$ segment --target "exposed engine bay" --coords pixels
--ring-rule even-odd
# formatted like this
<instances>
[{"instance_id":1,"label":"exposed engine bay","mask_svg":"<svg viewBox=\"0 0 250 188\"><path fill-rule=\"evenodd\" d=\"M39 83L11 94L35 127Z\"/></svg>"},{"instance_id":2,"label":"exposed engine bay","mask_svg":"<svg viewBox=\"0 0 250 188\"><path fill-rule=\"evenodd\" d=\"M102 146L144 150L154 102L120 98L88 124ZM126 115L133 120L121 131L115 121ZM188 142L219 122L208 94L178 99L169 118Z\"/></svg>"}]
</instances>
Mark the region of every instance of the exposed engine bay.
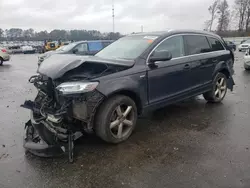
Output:
<instances>
[{"instance_id":1,"label":"exposed engine bay","mask_svg":"<svg viewBox=\"0 0 250 188\"><path fill-rule=\"evenodd\" d=\"M73 162L73 155L74 141L83 135L84 132L88 133L92 133L94 129L94 117L98 107L106 97L96 89L98 82L94 79L113 73L122 71L128 68L127 66L109 64L94 62L85 62L65 72L61 77L53 79L44 74L33 75L29 80L37 89L38 93L34 101L26 100L22 106L27 109L31 110L30 120L26 123L25 128L26 132L25 134L24 147L33 154L44 157L48 157L68 152L70 162ZM40 65L42 66L47 61L45 61Z\"/></svg>"}]
</instances>

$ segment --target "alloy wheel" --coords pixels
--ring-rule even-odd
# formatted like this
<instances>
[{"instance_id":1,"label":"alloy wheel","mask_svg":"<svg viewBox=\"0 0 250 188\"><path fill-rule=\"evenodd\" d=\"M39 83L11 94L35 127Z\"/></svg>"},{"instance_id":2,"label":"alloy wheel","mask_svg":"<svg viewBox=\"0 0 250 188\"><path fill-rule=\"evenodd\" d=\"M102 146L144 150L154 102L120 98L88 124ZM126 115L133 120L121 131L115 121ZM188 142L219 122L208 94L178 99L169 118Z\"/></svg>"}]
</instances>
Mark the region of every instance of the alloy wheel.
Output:
<instances>
[{"instance_id":1,"label":"alloy wheel","mask_svg":"<svg viewBox=\"0 0 250 188\"><path fill-rule=\"evenodd\" d=\"M220 100L220 99L224 98L224 97L226 93L227 86L226 83L226 79L223 77L222 77L218 79L216 83L215 92L215 94L214 92L216 98Z\"/></svg>"},{"instance_id":2,"label":"alloy wheel","mask_svg":"<svg viewBox=\"0 0 250 188\"><path fill-rule=\"evenodd\" d=\"M128 135L129 133L133 127L134 121L134 111L132 106L122 105L120 105L116 107L116 108L113 112L111 117L110 126L110 130L113 136L119 139L126 137L127 133Z\"/></svg>"}]
</instances>

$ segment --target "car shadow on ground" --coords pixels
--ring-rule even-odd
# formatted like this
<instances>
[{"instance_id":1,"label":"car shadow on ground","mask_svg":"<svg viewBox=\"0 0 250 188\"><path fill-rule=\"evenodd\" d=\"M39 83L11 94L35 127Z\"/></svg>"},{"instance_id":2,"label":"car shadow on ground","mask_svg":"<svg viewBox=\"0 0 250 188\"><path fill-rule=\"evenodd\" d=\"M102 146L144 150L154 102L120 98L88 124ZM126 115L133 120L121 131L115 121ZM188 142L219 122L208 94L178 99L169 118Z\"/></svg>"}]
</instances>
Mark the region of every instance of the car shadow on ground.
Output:
<instances>
[{"instance_id":1,"label":"car shadow on ground","mask_svg":"<svg viewBox=\"0 0 250 188\"><path fill-rule=\"evenodd\" d=\"M208 103L199 97L196 97L158 110L138 120L136 128L131 137L125 142L117 145L115 144L107 144L95 135L85 135L75 142L75 159L81 161L90 159L94 162L98 161L98 157L110 157L110 155L119 156L125 151L131 153L132 157L137 158L138 155L142 155L149 150L144 148L146 147L153 148L157 146L153 145L158 142L164 145L173 143L177 144L182 134L179 133L185 133L189 131L202 131L208 128L211 124L211 116L214 122L215 114L220 112L220 106L223 106L223 103L217 104ZM29 160L39 160L46 162L57 161L62 162L68 159L66 152L64 157L60 157L48 159L44 159L27 154ZM143 154L139 154L134 151L143 150Z\"/></svg>"},{"instance_id":2,"label":"car shadow on ground","mask_svg":"<svg viewBox=\"0 0 250 188\"><path fill-rule=\"evenodd\" d=\"M3 63L0 67L0 72L5 71L3 70L7 69L11 68L11 64L7 64Z\"/></svg>"}]
</instances>

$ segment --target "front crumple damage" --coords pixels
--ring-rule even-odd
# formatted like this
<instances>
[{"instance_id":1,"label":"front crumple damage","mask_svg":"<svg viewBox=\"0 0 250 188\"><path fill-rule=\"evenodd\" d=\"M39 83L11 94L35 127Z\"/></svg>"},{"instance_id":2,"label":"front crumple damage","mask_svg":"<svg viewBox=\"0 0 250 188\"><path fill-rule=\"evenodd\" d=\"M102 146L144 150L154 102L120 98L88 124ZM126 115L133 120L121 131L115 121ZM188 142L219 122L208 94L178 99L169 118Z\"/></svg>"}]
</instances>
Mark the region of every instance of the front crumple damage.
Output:
<instances>
[{"instance_id":1,"label":"front crumple damage","mask_svg":"<svg viewBox=\"0 0 250 188\"><path fill-rule=\"evenodd\" d=\"M126 69L129 67L116 64L110 64L95 62L85 62L74 68L67 71L60 77L55 79L48 76L52 72L32 76L29 81L31 83L37 88L38 93L34 101L28 100L21 106L27 109L31 110L30 120L26 124L25 128L26 134L25 132L24 146L27 150L36 155L45 157L46 156L53 156L62 154L67 152L69 156L69 161L73 162L73 155L74 141L83 135L84 132L90 133L93 132L95 115L98 108L105 98L103 94L96 90L90 92L78 94L63 95L55 88L62 83L70 81L82 81L84 82L93 80L97 80L102 76L115 73Z\"/></svg>"}]
</instances>

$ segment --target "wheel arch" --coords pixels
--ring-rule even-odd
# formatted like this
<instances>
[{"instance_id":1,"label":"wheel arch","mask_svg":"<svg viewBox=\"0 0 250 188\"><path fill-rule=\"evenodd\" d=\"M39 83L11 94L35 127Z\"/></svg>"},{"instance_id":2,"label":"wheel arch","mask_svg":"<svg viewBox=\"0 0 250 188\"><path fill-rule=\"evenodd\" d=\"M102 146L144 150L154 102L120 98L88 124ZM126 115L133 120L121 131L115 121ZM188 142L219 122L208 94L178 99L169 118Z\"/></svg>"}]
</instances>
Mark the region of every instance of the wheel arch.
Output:
<instances>
[{"instance_id":1,"label":"wheel arch","mask_svg":"<svg viewBox=\"0 0 250 188\"><path fill-rule=\"evenodd\" d=\"M228 69L224 68L221 69L217 71L220 72L224 74L227 78L230 78L230 73Z\"/></svg>"},{"instance_id":2,"label":"wheel arch","mask_svg":"<svg viewBox=\"0 0 250 188\"><path fill-rule=\"evenodd\" d=\"M142 112L142 102L139 96L139 94L134 91L133 91L129 89L121 89L123 90L118 90L113 92L106 96L106 98L102 103L101 105L100 103L100 106L108 99L117 95L124 95L131 98L135 103L136 105L138 114L141 114Z\"/></svg>"}]
</instances>

